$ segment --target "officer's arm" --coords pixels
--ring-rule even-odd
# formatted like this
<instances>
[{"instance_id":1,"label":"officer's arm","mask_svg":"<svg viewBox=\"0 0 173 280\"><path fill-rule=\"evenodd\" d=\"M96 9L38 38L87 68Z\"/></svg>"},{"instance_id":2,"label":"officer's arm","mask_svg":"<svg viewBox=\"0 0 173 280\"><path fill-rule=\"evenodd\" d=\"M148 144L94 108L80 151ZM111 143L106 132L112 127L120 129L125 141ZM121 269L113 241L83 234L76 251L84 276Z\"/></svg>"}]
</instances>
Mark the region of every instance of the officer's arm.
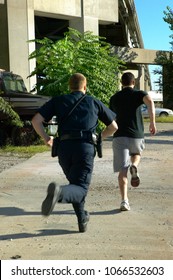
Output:
<instances>
[{"instance_id":1,"label":"officer's arm","mask_svg":"<svg viewBox=\"0 0 173 280\"><path fill-rule=\"evenodd\" d=\"M44 119L40 113L37 113L32 119L32 124L34 128L38 135L40 135L46 145L52 146L52 138L45 132L44 125L43 126Z\"/></svg>"},{"instance_id":2,"label":"officer's arm","mask_svg":"<svg viewBox=\"0 0 173 280\"><path fill-rule=\"evenodd\" d=\"M103 139L109 136L114 135L112 134L116 132L118 128L117 124L113 119L112 123L103 130L101 136L102 136L102 140Z\"/></svg>"}]
</instances>

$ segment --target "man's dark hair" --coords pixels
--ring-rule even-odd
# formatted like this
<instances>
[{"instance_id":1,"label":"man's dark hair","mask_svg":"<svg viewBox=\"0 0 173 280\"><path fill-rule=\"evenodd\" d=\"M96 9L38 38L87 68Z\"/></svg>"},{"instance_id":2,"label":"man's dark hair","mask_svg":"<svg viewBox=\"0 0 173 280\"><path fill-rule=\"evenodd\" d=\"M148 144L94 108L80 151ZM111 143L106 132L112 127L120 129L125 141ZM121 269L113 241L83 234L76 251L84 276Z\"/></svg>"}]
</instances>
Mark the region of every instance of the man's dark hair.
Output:
<instances>
[{"instance_id":1,"label":"man's dark hair","mask_svg":"<svg viewBox=\"0 0 173 280\"><path fill-rule=\"evenodd\" d=\"M122 76L121 81L123 86L128 86L132 84L135 80L135 76L130 72L125 72Z\"/></svg>"}]
</instances>

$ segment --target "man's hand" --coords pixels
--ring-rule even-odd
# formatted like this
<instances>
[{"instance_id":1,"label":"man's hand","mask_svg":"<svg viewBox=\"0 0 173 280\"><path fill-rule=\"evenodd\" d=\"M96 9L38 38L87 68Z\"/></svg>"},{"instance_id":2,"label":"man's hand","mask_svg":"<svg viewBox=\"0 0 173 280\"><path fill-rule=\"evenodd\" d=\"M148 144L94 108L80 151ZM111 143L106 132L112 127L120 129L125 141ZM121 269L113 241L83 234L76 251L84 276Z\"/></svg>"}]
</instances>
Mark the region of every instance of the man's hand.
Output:
<instances>
[{"instance_id":1,"label":"man's hand","mask_svg":"<svg viewBox=\"0 0 173 280\"><path fill-rule=\"evenodd\" d=\"M143 99L143 101L146 105L148 110L150 121L149 130L151 134L151 135L155 135L156 133L155 115L155 107L154 103L152 99L149 95L150 94L146 95L145 95Z\"/></svg>"},{"instance_id":2,"label":"man's hand","mask_svg":"<svg viewBox=\"0 0 173 280\"><path fill-rule=\"evenodd\" d=\"M149 132L150 130L151 135L155 135L156 133L156 127L155 123L151 122L153 123L150 123L149 128Z\"/></svg>"},{"instance_id":3,"label":"man's hand","mask_svg":"<svg viewBox=\"0 0 173 280\"><path fill-rule=\"evenodd\" d=\"M45 140L45 142L44 140L45 144L51 147L52 147L53 143L53 136L50 136L48 141Z\"/></svg>"},{"instance_id":4,"label":"man's hand","mask_svg":"<svg viewBox=\"0 0 173 280\"><path fill-rule=\"evenodd\" d=\"M52 147L53 141L53 137L49 136L46 132L43 125L44 119L39 113L35 113L37 114L32 118L32 123L33 127L37 133L39 135L40 135L43 140L46 146L47 145L49 146Z\"/></svg>"}]
</instances>

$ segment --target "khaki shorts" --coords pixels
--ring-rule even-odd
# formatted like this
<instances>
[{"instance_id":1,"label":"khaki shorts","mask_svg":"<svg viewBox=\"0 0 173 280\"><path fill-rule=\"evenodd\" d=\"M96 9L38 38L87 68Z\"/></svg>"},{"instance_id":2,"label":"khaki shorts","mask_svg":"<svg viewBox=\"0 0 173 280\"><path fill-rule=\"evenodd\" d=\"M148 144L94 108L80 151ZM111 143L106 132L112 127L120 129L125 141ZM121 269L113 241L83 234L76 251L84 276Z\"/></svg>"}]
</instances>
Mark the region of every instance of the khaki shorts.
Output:
<instances>
[{"instance_id":1,"label":"khaki shorts","mask_svg":"<svg viewBox=\"0 0 173 280\"><path fill-rule=\"evenodd\" d=\"M131 162L130 161L130 157L133 155L137 155L137 154L141 155L141 153L145 148L145 140L142 138L138 138L120 137L116 137L114 138L113 139L112 145L113 151L113 166L114 172L118 172L121 171L121 170L129 167Z\"/></svg>"}]
</instances>

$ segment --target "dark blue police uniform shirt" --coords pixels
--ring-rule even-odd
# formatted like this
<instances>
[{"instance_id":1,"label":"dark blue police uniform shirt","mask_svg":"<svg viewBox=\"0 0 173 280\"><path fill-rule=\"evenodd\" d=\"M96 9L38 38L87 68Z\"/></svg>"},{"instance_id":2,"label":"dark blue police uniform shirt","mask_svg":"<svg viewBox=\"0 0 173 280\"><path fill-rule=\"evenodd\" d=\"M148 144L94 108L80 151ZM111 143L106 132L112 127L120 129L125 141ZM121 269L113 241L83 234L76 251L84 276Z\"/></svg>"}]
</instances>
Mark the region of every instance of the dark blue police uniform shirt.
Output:
<instances>
[{"instance_id":1,"label":"dark blue police uniform shirt","mask_svg":"<svg viewBox=\"0 0 173 280\"><path fill-rule=\"evenodd\" d=\"M83 93L79 91L76 92L73 92L69 94L54 97L40 108L38 112L40 113L47 122L51 120L53 116L56 116L59 125L58 129L59 135L61 135L73 131L90 131L94 132L98 124L98 118L102 122L107 126L110 125L115 118L115 113L107 107L99 100L91 96L86 95L84 99L81 102L74 110L67 120L61 121L65 118L68 113L79 99L83 96Z\"/></svg>"}]
</instances>

